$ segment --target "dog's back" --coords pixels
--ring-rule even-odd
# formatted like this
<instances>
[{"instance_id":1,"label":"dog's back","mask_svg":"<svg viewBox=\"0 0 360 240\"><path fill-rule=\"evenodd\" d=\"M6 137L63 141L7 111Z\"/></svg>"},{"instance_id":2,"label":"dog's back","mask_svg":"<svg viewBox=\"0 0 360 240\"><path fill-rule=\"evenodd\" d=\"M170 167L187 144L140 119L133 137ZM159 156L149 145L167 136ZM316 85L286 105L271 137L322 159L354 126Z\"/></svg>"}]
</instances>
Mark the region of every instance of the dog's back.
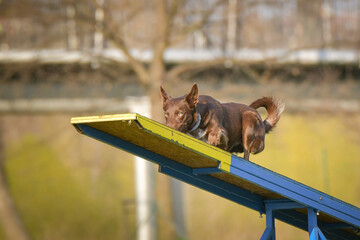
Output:
<instances>
[{"instance_id":1,"label":"dog's back","mask_svg":"<svg viewBox=\"0 0 360 240\"><path fill-rule=\"evenodd\" d=\"M221 103L209 96L205 95L199 95L199 104L203 104L206 112L211 113L210 117L216 117L218 122L223 126L227 133L228 141L226 150L230 152L237 152L239 153L244 152L244 145L249 153L255 154L261 152L265 147L265 134L272 130L276 125L280 118L280 116L284 109L284 105L280 102L270 97L264 97L257 100L250 104L249 106L244 104L230 102L228 103ZM268 115L264 121L262 119L256 108L264 107L267 111Z\"/></svg>"}]
</instances>

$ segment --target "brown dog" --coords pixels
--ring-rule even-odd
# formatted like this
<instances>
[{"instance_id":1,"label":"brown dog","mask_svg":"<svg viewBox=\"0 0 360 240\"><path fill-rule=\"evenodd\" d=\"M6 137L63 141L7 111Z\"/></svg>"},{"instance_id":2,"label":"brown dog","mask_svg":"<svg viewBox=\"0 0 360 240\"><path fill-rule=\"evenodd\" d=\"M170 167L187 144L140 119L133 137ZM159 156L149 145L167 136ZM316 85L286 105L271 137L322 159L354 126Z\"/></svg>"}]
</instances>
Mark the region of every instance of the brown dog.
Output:
<instances>
[{"instance_id":1,"label":"brown dog","mask_svg":"<svg viewBox=\"0 0 360 240\"><path fill-rule=\"evenodd\" d=\"M264 144L265 134L275 127L284 109L284 105L270 97L264 97L255 101L248 106L243 104L231 103L221 103L209 96L203 95L198 96L198 86L194 84L190 92L182 97L174 98L168 95L162 87L160 87L163 103L163 107L167 126L190 135L196 138L230 152L244 152L244 158L248 160L250 153L255 154L261 152L264 148ZM260 107L265 107L268 113L266 119L262 121L260 114L255 110Z\"/></svg>"}]
</instances>

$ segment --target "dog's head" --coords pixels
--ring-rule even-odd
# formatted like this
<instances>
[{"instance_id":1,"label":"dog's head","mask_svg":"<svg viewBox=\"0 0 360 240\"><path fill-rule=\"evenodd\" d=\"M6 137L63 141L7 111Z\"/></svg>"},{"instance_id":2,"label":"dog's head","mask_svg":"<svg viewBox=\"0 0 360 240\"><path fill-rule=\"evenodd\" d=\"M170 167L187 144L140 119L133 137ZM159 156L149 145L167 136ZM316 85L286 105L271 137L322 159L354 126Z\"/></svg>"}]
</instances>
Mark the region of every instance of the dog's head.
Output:
<instances>
[{"instance_id":1,"label":"dog's head","mask_svg":"<svg viewBox=\"0 0 360 240\"><path fill-rule=\"evenodd\" d=\"M198 102L198 89L196 83L195 83L188 94L183 96L184 97L173 98L166 93L164 89L160 87L163 103L164 117L165 115L166 125L172 128L182 132L186 132L190 130L194 119L194 115L196 111L196 106Z\"/></svg>"}]
</instances>

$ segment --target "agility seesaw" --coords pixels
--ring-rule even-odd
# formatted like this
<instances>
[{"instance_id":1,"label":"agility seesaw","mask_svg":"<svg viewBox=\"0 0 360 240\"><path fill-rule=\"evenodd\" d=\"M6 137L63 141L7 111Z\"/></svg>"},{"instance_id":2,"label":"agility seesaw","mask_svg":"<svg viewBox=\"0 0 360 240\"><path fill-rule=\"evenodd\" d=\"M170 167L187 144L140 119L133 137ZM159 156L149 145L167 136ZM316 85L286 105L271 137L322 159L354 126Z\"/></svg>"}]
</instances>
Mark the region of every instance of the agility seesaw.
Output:
<instances>
[{"instance_id":1,"label":"agility seesaw","mask_svg":"<svg viewBox=\"0 0 360 240\"><path fill-rule=\"evenodd\" d=\"M354 206L281 175L215 147L138 114L118 114L101 116L77 117L70 119L73 126L81 133L148 160L159 165L159 172L163 173L257 211L261 214L266 214L266 228L260 240L275 240L275 229L274 220L277 219L309 232L309 239L333 240L360 240L360 209Z\"/></svg>"}]
</instances>

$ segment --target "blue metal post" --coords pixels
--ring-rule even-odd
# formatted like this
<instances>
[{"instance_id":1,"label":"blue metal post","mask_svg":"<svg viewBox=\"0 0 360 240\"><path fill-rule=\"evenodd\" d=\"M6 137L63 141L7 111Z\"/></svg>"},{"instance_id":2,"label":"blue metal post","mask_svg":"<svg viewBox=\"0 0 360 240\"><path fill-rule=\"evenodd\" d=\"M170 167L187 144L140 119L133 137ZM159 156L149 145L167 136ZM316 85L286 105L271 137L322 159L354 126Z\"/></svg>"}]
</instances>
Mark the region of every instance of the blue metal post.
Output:
<instances>
[{"instance_id":1,"label":"blue metal post","mask_svg":"<svg viewBox=\"0 0 360 240\"><path fill-rule=\"evenodd\" d=\"M312 240L326 240L325 236L323 234L319 228L317 222L317 210L316 210L313 208L308 208L308 225L309 239Z\"/></svg>"},{"instance_id":2,"label":"blue metal post","mask_svg":"<svg viewBox=\"0 0 360 240\"><path fill-rule=\"evenodd\" d=\"M260 240L275 240L275 221L273 213L273 209L269 208L270 209L266 209L266 228Z\"/></svg>"},{"instance_id":3,"label":"blue metal post","mask_svg":"<svg viewBox=\"0 0 360 240\"><path fill-rule=\"evenodd\" d=\"M317 226L317 214L316 210L312 208L308 208L308 231L310 236L313 231ZM318 240L318 238L314 238L317 240Z\"/></svg>"},{"instance_id":4,"label":"blue metal post","mask_svg":"<svg viewBox=\"0 0 360 240\"><path fill-rule=\"evenodd\" d=\"M298 203L287 199L271 199L267 200L264 200L266 211L266 228L261 238L261 240L274 240L276 239L275 234L275 222L274 211L284 209L289 209L302 208L305 206L303 205Z\"/></svg>"}]
</instances>

